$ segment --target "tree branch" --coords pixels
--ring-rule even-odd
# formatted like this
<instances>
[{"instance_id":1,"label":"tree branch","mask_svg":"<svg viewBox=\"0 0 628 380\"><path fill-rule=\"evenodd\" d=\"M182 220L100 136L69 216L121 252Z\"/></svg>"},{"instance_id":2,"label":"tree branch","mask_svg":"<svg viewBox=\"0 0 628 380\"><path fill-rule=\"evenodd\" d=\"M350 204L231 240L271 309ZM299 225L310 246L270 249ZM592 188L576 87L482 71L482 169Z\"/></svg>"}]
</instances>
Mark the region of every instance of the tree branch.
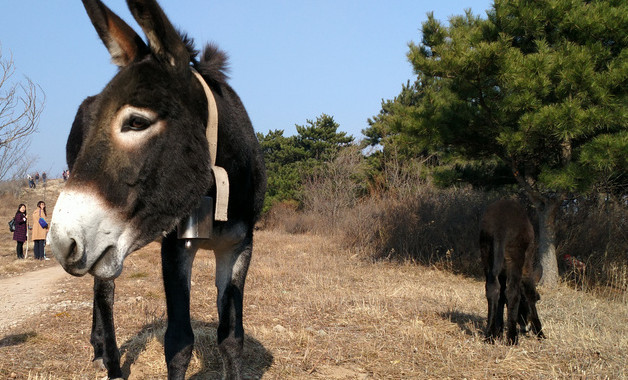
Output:
<instances>
[{"instance_id":1,"label":"tree branch","mask_svg":"<svg viewBox=\"0 0 628 380\"><path fill-rule=\"evenodd\" d=\"M38 124L45 101L45 95L40 87L27 78L23 81L15 83L11 79L15 72L12 56L7 60L2 60L2 53L0 50L0 180L4 179L13 172L19 171L23 163L29 162L28 167L33 161L27 161L24 153L29 145L29 138L37 129Z\"/></svg>"}]
</instances>

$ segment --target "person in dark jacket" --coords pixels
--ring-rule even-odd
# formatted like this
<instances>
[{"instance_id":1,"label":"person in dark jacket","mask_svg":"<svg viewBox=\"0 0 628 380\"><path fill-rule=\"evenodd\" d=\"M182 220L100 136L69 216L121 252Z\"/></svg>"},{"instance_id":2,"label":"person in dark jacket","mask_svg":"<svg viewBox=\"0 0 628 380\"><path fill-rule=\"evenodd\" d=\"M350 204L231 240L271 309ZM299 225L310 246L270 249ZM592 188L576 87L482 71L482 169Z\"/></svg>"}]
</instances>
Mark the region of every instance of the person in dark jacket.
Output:
<instances>
[{"instance_id":1,"label":"person in dark jacket","mask_svg":"<svg viewBox=\"0 0 628 380\"><path fill-rule=\"evenodd\" d=\"M14 218L15 224L15 230L13 234L13 238L17 243L16 251L18 259L24 259L23 246L24 242L27 241L27 224L26 207L24 204L20 204Z\"/></svg>"}]
</instances>

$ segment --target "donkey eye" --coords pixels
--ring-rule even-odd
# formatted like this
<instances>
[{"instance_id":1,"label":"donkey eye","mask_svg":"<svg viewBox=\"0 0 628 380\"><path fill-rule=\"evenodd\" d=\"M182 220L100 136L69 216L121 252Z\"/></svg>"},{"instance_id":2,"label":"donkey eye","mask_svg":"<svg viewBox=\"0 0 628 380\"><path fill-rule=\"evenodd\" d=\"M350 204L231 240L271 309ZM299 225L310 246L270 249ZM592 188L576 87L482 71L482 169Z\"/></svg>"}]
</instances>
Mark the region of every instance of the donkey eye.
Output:
<instances>
[{"instance_id":1,"label":"donkey eye","mask_svg":"<svg viewBox=\"0 0 628 380\"><path fill-rule=\"evenodd\" d=\"M152 125L152 121L144 117L136 115L131 115L123 124L121 130L122 132L133 131L141 131L146 129Z\"/></svg>"},{"instance_id":2,"label":"donkey eye","mask_svg":"<svg viewBox=\"0 0 628 380\"><path fill-rule=\"evenodd\" d=\"M154 137L159 135L165 130L166 120L160 118L157 112L153 111L152 109L135 107L127 104L121 107L111 120L110 129L110 133L113 138L115 144L125 150L133 150L143 146Z\"/></svg>"}]
</instances>

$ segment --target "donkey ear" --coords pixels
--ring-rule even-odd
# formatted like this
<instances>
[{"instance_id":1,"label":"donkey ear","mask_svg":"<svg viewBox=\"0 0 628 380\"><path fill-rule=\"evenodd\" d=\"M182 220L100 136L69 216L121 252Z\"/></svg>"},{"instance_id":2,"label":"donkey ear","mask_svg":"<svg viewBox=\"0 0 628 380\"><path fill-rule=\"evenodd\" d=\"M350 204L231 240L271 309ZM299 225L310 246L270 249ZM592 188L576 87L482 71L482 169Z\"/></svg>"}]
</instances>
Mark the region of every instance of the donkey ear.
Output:
<instances>
[{"instance_id":1,"label":"donkey ear","mask_svg":"<svg viewBox=\"0 0 628 380\"><path fill-rule=\"evenodd\" d=\"M161 8L155 0L127 0L127 4L134 17L143 30L148 39L150 48L154 54L163 58L173 66L188 66L191 58L187 47L180 35L170 22Z\"/></svg>"},{"instance_id":2,"label":"donkey ear","mask_svg":"<svg viewBox=\"0 0 628 380\"><path fill-rule=\"evenodd\" d=\"M99 0L82 0L85 8L98 34L110 53L113 63L119 66L125 66L149 53L149 49L139 35L127 24L107 7Z\"/></svg>"}]
</instances>

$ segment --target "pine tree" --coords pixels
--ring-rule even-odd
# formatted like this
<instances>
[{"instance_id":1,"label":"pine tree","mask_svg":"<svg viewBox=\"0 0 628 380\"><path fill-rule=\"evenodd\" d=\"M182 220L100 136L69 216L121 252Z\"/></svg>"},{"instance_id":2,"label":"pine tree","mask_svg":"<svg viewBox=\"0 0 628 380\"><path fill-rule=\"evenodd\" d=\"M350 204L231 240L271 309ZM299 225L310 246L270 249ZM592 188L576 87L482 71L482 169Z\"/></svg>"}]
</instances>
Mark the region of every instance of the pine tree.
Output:
<instances>
[{"instance_id":1,"label":"pine tree","mask_svg":"<svg viewBox=\"0 0 628 380\"><path fill-rule=\"evenodd\" d=\"M338 132L339 126L330 115L323 114L315 120L317 121L307 120L307 126L296 125L297 135L287 137L283 136L284 130L269 131L266 135L259 133L257 135L264 155L268 178L267 192L264 210L268 210L275 203L285 201L300 203L303 197L303 182L306 177L312 174L317 167L333 160L342 149L351 145L354 139L345 132Z\"/></svg>"},{"instance_id":2,"label":"pine tree","mask_svg":"<svg viewBox=\"0 0 628 380\"><path fill-rule=\"evenodd\" d=\"M558 279L555 245L555 218L560 204L570 192L613 191L626 184L628 169L628 2L621 1L546 0L542 1L496 0L485 20L470 13L450 18L449 26L445 26L430 14L422 27L421 44L410 44L409 59L418 75L415 84L416 104L398 106L407 110L396 112L405 119L392 125L399 135L407 135L445 156L462 158L471 162L496 160L510 169L513 177L535 206L539 220L539 256L543 270L542 282L552 287Z\"/></svg>"}]
</instances>

